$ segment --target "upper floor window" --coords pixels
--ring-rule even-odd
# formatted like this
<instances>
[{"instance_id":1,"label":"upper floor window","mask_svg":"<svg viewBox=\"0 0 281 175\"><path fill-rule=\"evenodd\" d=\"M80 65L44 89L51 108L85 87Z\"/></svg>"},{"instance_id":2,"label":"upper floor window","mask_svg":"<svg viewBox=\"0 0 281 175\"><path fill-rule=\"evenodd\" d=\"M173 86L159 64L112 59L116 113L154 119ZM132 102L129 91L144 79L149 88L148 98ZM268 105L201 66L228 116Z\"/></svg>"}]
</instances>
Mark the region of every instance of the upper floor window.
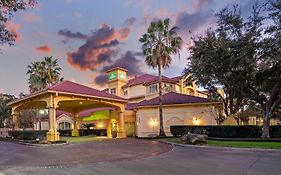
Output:
<instances>
[{"instance_id":1,"label":"upper floor window","mask_svg":"<svg viewBox=\"0 0 281 175\"><path fill-rule=\"evenodd\" d=\"M127 96L128 94L128 89L124 89L124 93L123 91L124 96Z\"/></svg>"},{"instance_id":2,"label":"upper floor window","mask_svg":"<svg viewBox=\"0 0 281 175\"><path fill-rule=\"evenodd\" d=\"M172 90L172 84L165 84L164 86L164 90L167 92L171 92Z\"/></svg>"},{"instance_id":3,"label":"upper floor window","mask_svg":"<svg viewBox=\"0 0 281 175\"><path fill-rule=\"evenodd\" d=\"M149 86L149 93L151 94L159 92L158 91L158 85L156 84L152 84L154 85Z\"/></svg>"},{"instance_id":4,"label":"upper floor window","mask_svg":"<svg viewBox=\"0 0 281 175\"><path fill-rule=\"evenodd\" d=\"M110 94L111 94L115 95L116 93L116 88L112 88L111 90L110 88Z\"/></svg>"}]
</instances>

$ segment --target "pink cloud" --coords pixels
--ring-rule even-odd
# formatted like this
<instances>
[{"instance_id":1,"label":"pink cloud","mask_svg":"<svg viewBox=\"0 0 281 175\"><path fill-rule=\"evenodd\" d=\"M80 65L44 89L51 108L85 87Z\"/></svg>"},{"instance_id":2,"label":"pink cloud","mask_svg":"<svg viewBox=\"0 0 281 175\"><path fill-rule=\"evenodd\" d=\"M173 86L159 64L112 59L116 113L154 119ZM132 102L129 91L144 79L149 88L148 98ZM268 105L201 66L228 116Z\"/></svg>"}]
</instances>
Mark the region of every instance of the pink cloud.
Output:
<instances>
[{"instance_id":1,"label":"pink cloud","mask_svg":"<svg viewBox=\"0 0 281 175\"><path fill-rule=\"evenodd\" d=\"M89 35L79 33L75 33L67 30L61 31L59 33L64 36L70 38L75 38L83 36L86 41L84 44L79 47L77 51L67 53L67 60L69 64L78 69L83 71L90 70L96 70L111 63L113 58L118 54L120 50L118 46L121 43L125 42L128 38L131 32L131 25L135 22L131 18L130 20L126 20L125 24L122 28L116 29L106 24L102 24L99 28L95 30Z\"/></svg>"},{"instance_id":2,"label":"pink cloud","mask_svg":"<svg viewBox=\"0 0 281 175\"><path fill-rule=\"evenodd\" d=\"M11 34L15 36L15 42L19 43L21 40L21 33L20 35L19 31L21 27L22 26L18 23L10 21L7 21L5 24L7 28L10 32Z\"/></svg>"},{"instance_id":3,"label":"pink cloud","mask_svg":"<svg viewBox=\"0 0 281 175\"><path fill-rule=\"evenodd\" d=\"M44 46L37 47L35 50L39 52L49 53L52 52L52 48L51 47L47 45L42 45Z\"/></svg>"}]
</instances>

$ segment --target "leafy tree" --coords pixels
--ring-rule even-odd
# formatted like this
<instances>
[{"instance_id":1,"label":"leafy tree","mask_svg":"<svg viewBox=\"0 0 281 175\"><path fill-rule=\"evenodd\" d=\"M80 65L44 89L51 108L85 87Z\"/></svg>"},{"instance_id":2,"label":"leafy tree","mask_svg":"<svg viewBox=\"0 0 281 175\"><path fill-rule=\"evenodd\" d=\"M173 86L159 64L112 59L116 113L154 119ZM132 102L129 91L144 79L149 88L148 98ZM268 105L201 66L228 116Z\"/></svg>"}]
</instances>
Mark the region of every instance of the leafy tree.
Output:
<instances>
[{"instance_id":1,"label":"leafy tree","mask_svg":"<svg viewBox=\"0 0 281 175\"><path fill-rule=\"evenodd\" d=\"M36 0L0 0L0 45L8 44L9 45L13 45L15 40L16 35L13 33L12 33L7 29L6 24L11 18L15 12L16 12L19 10L24 10L29 7L33 7L36 3Z\"/></svg>"},{"instance_id":2,"label":"leafy tree","mask_svg":"<svg viewBox=\"0 0 281 175\"><path fill-rule=\"evenodd\" d=\"M208 30L205 37L193 38L194 45L191 49L191 55L189 58L189 63L185 71L186 76L192 73L192 77L203 87L208 90L212 99L220 99L224 106L224 113L228 116L234 117L241 108L247 103L247 99L242 94L236 90L237 88L236 83L244 76L240 69L241 65L246 66L251 70L251 68L246 59L241 46L246 45L248 41L243 31L245 27L239 11L238 6L234 6L232 10L225 8L217 15L218 19L217 24L218 26L216 30ZM218 92L217 86L222 86L225 96Z\"/></svg>"},{"instance_id":3,"label":"leafy tree","mask_svg":"<svg viewBox=\"0 0 281 175\"><path fill-rule=\"evenodd\" d=\"M263 131L262 138L269 138L269 127L271 115L274 110L281 102L281 61L280 57L281 53L281 4L280 0L271 1L271 2L265 13L269 16L260 15L261 6L255 5L251 16L246 20L242 18L238 5L232 9L226 8L221 11L218 15L217 28L214 30L208 30L205 36L194 40L194 47L191 48L191 52L189 68L186 69L186 73L192 72L197 81L204 87L212 91L217 84L222 85L227 97L223 99L226 113L235 114L245 105L251 100L257 102L261 107L264 119L263 126ZM264 27L263 22L266 20L271 20L269 27Z\"/></svg>"},{"instance_id":4,"label":"leafy tree","mask_svg":"<svg viewBox=\"0 0 281 175\"><path fill-rule=\"evenodd\" d=\"M0 94L0 128L7 127L11 127L9 126L11 123L11 108L6 104L8 103L15 99L15 96L11 95L4 94Z\"/></svg>"},{"instance_id":5,"label":"leafy tree","mask_svg":"<svg viewBox=\"0 0 281 175\"><path fill-rule=\"evenodd\" d=\"M37 110L31 109L27 110L22 110L19 115L19 127L24 129L27 128L31 128L35 127L33 125L36 119L36 114L38 113Z\"/></svg>"},{"instance_id":6,"label":"leafy tree","mask_svg":"<svg viewBox=\"0 0 281 175\"><path fill-rule=\"evenodd\" d=\"M170 22L169 18L164 20L160 20L156 22L151 22L150 26L148 27L147 31L139 40L142 44L142 49L145 56L145 60L148 66L154 68L158 68L158 74L159 78L158 82L159 94L159 103L160 131L159 136L165 136L163 124L163 120L162 97L162 69L168 67L171 63L172 60L171 55L173 54L177 54L181 48L182 44L182 39L178 36L177 31L177 27L170 27Z\"/></svg>"},{"instance_id":7,"label":"leafy tree","mask_svg":"<svg viewBox=\"0 0 281 175\"><path fill-rule=\"evenodd\" d=\"M32 65L28 65L28 68L27 75L29 75L29 79L28 80L30 92L32 93L36 91L41 90L47 87L55 84L64 79L60 77L60 73L61 69L58 64L58 60L57 59L53 60L52 56L48 57L45 57L43 61L37 61L30 64Z\"/></svg>"}]
</instances>

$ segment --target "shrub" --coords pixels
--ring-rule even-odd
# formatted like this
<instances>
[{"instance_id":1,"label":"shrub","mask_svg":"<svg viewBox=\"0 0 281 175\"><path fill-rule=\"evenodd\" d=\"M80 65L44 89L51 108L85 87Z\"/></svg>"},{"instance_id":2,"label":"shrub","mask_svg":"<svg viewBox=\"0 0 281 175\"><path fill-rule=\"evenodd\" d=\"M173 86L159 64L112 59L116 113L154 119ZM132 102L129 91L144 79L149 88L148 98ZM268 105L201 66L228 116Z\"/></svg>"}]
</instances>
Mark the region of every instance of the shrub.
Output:
<instances>
[{"instance_id":1,"label":"shrub","mask_svg":"<svg viewBox=\"0 0 281 175\"><path fill-rule=\"evenodd\" d=\"M91 130L85 129L79 129L79 136L86 136L91 135L102 136L106 136L107 134L107 130L105 129L89 129ZM60 134L60 136L71 136L71 134L72 130L58 130L58 131Z\"/></svg>"},{"instance_id":2,"label":"shrub","mask_svg":"<svg viewBox=\"0 0 281 175\"><path fill-rule=\"evenodd\" d=\"M58 131L60 134L60 136L71 136L71 130L58 130Z\"/></svg>"},{"instance_id":3,"label":"shrub","mask_svg":"<svg viewBox=\"0 0 281 175\"><path fill-rule=\"evenodd\" d=\"M281 125L273 125L275 126L270 126L270 137L275 138L281 138Z\"/></svg>"},{"instance_id":4,"label":"shrub","mask_svg":"<svg viewBox=\"0 0 281 175\"><path fill-rule=\"evenodd\" d=\"M189 131L192 133L197 133L201 131L205 130L208 132L208 136L210 137L227 138L257 138L261 136L261 127L259 126L248 125L242 126L223 126L217 125L215 126L171 126L170 129L173 136L178 137L182 135L186 132Z\"/></svg>"},{"instance_id":5,"label":"shrub","mask_svg":"<svg viewBox=\"0 0 281 175\"><path fill-rule=\"evenodd\" d=\"M15 139L26 140L36 140L38 137L41 141L42 139L42 138L46 136L47 130L42 130L40 131L8 131L8 135L13 138Z\"/></svg>"},{"instance_id":6,"label":"shrub","mask_svg":"<svg viewBox=\"0 0 281 175\"><path fill-rule=\"evenodd\" d=\"M91 130L85 129L79 129L79 135L82 136L92 135L101 136L106 136L107 134L107 130L105 129L89 129Z\"/></svg>"}]
</instances>

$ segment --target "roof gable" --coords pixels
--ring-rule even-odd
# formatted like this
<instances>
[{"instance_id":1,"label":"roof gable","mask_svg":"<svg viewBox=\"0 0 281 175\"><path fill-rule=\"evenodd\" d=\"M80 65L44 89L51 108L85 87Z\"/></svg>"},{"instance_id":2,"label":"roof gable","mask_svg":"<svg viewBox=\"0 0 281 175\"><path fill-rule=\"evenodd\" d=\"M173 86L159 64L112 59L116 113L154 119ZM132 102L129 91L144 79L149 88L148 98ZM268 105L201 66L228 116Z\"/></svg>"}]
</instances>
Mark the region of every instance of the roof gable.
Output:
<instances>
[{"instance_id":1,"label":"roof gable","mask_svg":"<svg viewBox=\"0 0 281 175\"><path fill-rule=\"evenodd\" d=\"M85 95L100 97L109 98L119 100L125 100L125 99L108 93L103 91L100 91L96 89L89 87L76 83L69 81L64 81L62 82L57 84L53 86L48 87L47 90L52 91L61 92L78 94Z\"/></svg>"},{"instance_id":2,"label":"roof gable","mask_svg":"<svg viewBox=\"0 0 281 175\"><path fill-rule=\"evenodd\" d=\"M138 76L128 81L129 82L122 87L124 88L132 86L141 84L148 85L150 84L157 83L159 78L157 77L159 76L156 76L148 74L145 74ZM169 78L165 76L162 76L162 81L166 82L170 82L177 83L178 81L177 79Z\"/></svg>"},{"instance_id":3,"label":"roof gable","mask_svg":"<svg viewBox=\"0 0 281 175\"><path fill-rule=\"evenodd\" d=\"M180 104L187 104L202 103L206 103L211 102L209 99L200 97L192 96L184 94L182 94L174 92L170 92L162 96L163 98L163 105ZM140 102L137 106L154 106L159 105L159 97L155 97L157 98L153 98L153 99Z\"/></svg>"}]
</instances>

